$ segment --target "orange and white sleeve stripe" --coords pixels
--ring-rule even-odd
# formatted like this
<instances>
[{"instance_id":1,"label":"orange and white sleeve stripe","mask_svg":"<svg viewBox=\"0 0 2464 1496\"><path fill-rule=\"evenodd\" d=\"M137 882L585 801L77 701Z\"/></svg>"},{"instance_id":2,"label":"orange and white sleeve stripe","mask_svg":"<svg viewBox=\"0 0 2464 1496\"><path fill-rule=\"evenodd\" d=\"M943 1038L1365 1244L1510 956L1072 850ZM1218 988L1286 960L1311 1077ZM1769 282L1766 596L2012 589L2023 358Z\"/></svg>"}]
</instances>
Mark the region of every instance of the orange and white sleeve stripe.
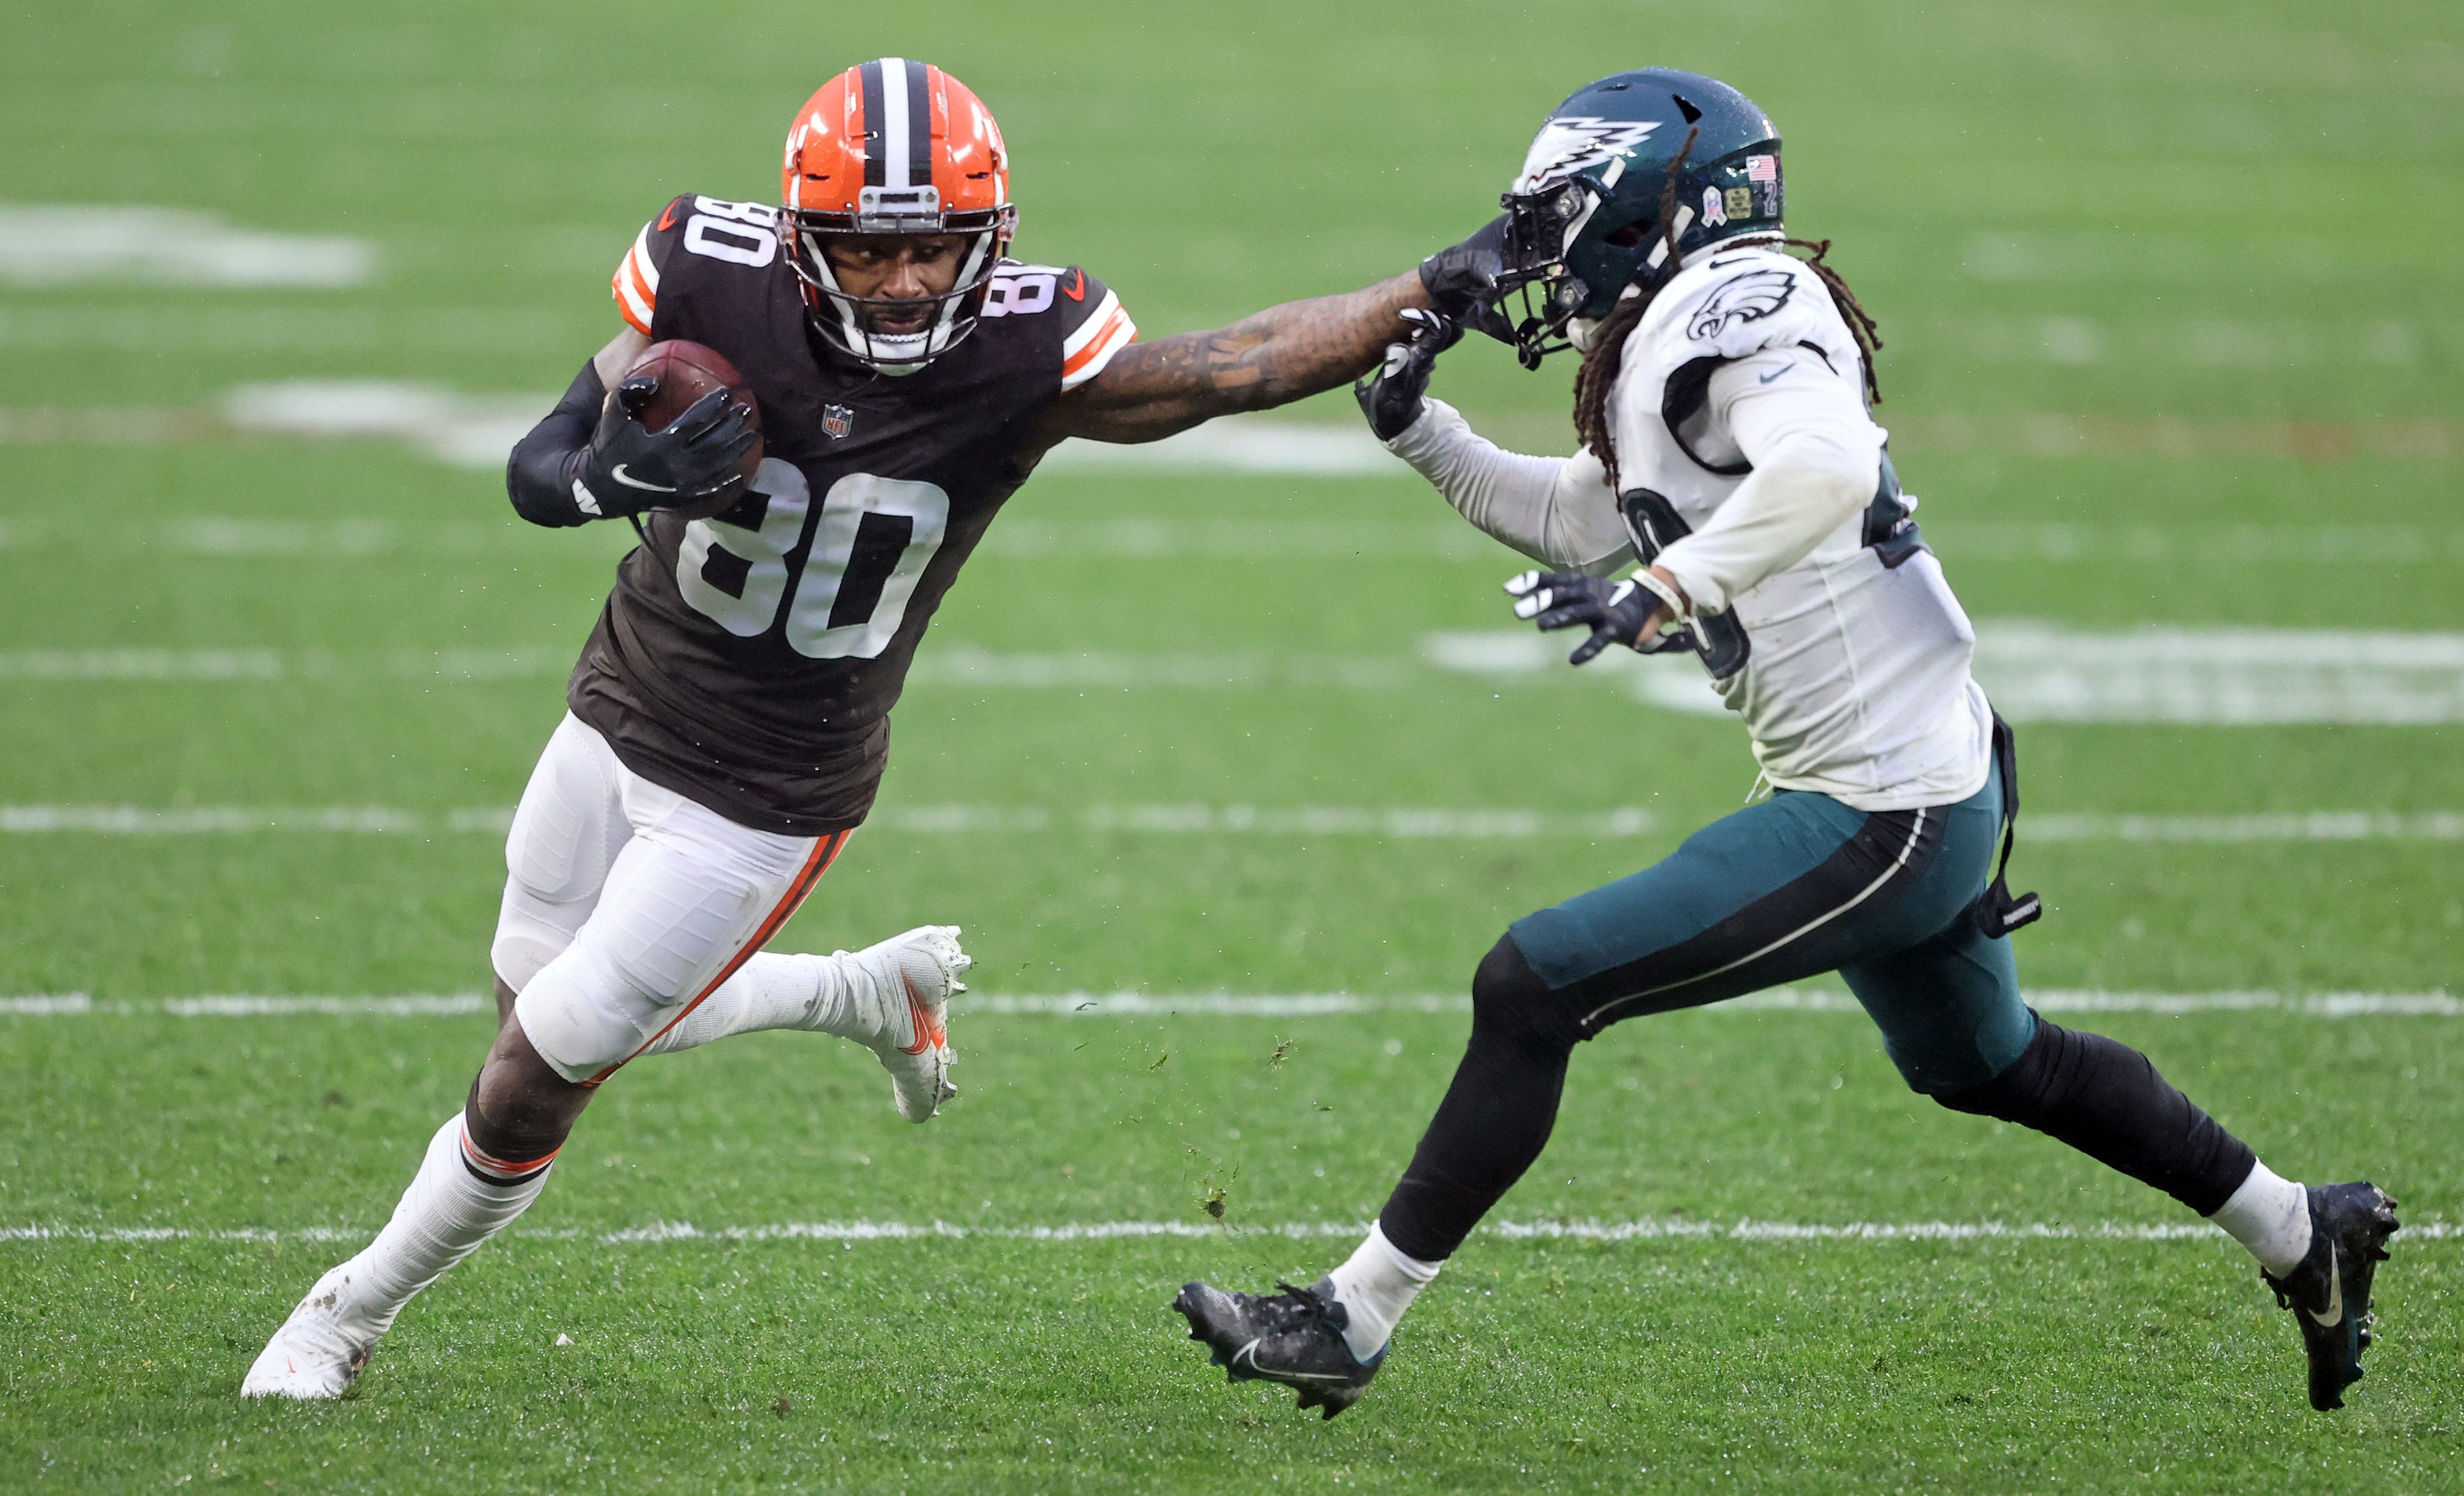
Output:
<instances>
[{"instance_id":1,"label":"orange and white sleeve stripe","mask_svg":"<svg viewBox=\"0 0 2464 1496\"><path fill-rule=\"evenodd\" d=\"M659 276L651 260L647 239L649 229L647 225L621 263L612 278L612 292L622 317L628 325L646 337L653 336L651 331Z\"/></svg>"},{"instance_id":2,"label":"orange and white sleeve stripe","mask_svg":"<svg viewBox=\"0 0 2464 1496\"><path fill-rule=\"evenodd\" d=\"M1063 342L1062 390L1066 392L1097 376L1121 349L1134 341L1137 329L1110 288L1085 321Z\"/></svg>"}]
</instances>

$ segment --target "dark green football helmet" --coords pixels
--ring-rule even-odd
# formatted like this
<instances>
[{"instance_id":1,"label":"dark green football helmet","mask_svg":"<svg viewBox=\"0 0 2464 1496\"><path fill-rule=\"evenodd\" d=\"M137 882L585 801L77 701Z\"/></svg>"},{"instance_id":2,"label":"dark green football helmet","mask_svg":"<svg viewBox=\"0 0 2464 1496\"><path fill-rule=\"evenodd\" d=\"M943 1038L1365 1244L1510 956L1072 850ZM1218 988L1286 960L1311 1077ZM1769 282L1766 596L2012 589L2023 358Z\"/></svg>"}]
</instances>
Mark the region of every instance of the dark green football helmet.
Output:
<instances>
[{"instance_id":1,"label":"dark green football helmet","mask_svg":"<svg viewBox=\"0 0 2464 1496\"><path fill-rule=\"evenodd\" d=\"M1762 111L1735 88L1699 74L1657 68L1617 74L1584 86L1555 108L1540 129L1512 189L1501 199L1507 214L1502 297L1518 297L1522 316L1513 335L1520 360L1531 368L1547 354L1567 347L1570 326L1605 318L1630 285L1648 293L1673 275L1685 253L1728 237L1782 231L1783 200L1779 135ZM1661 223L1663 201L1670 207L1668 226Z\"/></svg>"}]
</instances>

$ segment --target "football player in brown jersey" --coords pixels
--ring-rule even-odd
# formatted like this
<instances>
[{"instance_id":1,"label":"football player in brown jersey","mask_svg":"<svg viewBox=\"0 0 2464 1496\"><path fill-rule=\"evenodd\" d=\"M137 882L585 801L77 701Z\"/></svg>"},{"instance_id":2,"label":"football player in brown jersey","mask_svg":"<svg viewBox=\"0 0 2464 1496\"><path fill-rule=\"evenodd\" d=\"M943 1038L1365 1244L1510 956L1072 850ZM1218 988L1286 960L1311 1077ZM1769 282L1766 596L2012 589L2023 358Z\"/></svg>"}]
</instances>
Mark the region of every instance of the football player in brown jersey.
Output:
<instances>
[{"instance_id":1,"label":"football player in brown jersey","mask_svg":"<svg viewBox=\"0 0 2464 1496\"><path fill-rule=\"evenodd\" d=\"M627 517L641 532L567 685L567 707L524 792L508 842L509 877L492 953L501 1025L464 1107L445 1121L390 1221L366 1249L320 1278L244 1378L244 1396L339 1397L408 1299L526 1209L593 1089L627 1061L759 1028L796 1027L856 1039L883 1058L902 1114L920 1123L950 1094L944 1004L969 964L952 927L925 926L852 955L763 954L866 815L886 762L890 713L933 612L1004 502L1060 441L1152 442L1219 415L1275 407L1346 383L1370 370L1417 307L1470 314L1495 265L1495 229L1367 289L1273 307L1225 328L1141 341L1117 295L1081 269L1012 261L1007 152L990 111L956 77L919 61L889 57L849 69L812 96L789 131L778 205L677 196L641 231L613 277L623 327L512 455L507 482L517 511L543 526ZM708 344L740 370L756 400L763 456L748 481L754 415L716 389L655 431L632 417L656 391L629 371L651 341Z\"/></svg>"}]
</instances>

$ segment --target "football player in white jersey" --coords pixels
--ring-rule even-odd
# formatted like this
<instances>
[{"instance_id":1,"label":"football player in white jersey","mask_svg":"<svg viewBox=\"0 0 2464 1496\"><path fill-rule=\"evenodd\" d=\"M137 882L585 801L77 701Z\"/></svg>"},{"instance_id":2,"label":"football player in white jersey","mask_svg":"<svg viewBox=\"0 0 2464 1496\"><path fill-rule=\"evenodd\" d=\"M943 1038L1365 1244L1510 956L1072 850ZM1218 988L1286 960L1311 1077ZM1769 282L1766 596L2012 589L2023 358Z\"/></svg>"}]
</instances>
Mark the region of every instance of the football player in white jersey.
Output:
<instances>
[{"instance_id":1,"label":"football player in white jersey","mask_svg":"<svg viewBox=\"0 0 2464 1496\"><path fill-rule=\"evenodd\" d=\"M1748 731L1771 795L1702 829L1659 865L1516 921L1477 967L1471 1040L1455 1079L1382 1215L1355 1254L1312 1287L1253 1296L1190 1283L1175 1304L1234 1378L1281 1380L1331 1418L1362 1395L1406 1306L1546 1146L1573 1046L1620 1020L1706 1003L1836 970L1872 1016L1907 1085L1951 1109L2028 1125L2170 1195L2247 1246L2305 1337L2312 1405L2338 1408L2369 1339L2371 1277L2396 1226L2392 1200L2367 1182L2309 1187L2280 1177L2124 1045L2042 1021L2023 1001L2007 935L2038 913L2034 895L2012 897L2002 875L2017 803L2013 741L1971 675L1972 628L1916 526L1873 418L1875 326L1814 244L1785 239L1778 132L1750 99L1708 77L1654 68L1598 79L1560 104L1536 138L1497 226L1503 288L1526 315L1510 327L1500 303L1471 315L1533 364L1558 347L1580 351L1573 458L1502 451L1425 391L1433 360L1460 335L1455 322L1427 311L1359 394L1375 432L1477 527L1546 565L1507 583L1516 613L1546 629L1588 627L1575 666L1613 647L1693 650Z\"/></svg>"}]
</instances>

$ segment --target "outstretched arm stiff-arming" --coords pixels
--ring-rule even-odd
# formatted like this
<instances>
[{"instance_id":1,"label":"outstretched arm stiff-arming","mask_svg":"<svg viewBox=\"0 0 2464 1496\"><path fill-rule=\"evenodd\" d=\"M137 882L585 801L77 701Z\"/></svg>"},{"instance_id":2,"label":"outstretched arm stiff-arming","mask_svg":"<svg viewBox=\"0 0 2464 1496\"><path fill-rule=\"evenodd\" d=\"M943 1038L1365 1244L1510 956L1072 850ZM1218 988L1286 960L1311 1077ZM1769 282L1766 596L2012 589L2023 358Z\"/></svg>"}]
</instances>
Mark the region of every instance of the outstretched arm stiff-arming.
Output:
<instances>
[{"instance_id":1,"label":"outstretched arm stiff-arming","mask_svg":"<svg viewBox=\"0 0 2464 1496\"><path fill-rule=\"evenodd\" d=\"M1221 329L1177 335L1126 347L1094 378L1055 404L1027 445L1028 461L1069 436L1123 444L1156 441L1219 416L1271 408L1351 382L1375 367L1387 345L1406 330L1405 311L1431 307L1457 316L1477 317L1498 273L1500 224L1492 223L1463 243L1431 256L1417 270L1357 291L1279 304Z\"/></svg>"}]
</instances>

